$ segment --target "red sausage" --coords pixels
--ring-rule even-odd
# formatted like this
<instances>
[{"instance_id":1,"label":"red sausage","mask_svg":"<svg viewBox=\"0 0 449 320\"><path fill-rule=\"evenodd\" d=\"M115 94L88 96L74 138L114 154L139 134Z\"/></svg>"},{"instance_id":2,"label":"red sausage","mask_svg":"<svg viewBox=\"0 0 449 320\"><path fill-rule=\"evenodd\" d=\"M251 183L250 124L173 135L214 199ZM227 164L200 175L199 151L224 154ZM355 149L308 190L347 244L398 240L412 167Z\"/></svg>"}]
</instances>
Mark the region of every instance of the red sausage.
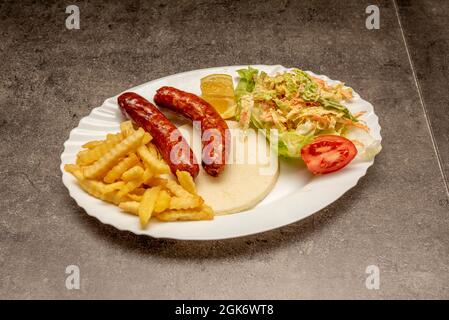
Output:
<instances>
[{"instance_id":1,"label":"red sausage","mask_svg":"<svg viewBox=\"0 0 449 320\"><path fill-rule=\"evenodd\" d=\"M167 108L180 114L194 121L199 121L201 124L202 140L202 164L206 172L213 177L218 176L224 170L228 154L227 147L229 144L229 137L227 133L228 127L226 123L216 110L207 102L194 94L182 91L172 87L163 87L157 90L154 100L159 106Z\"/></svg>"},{"instance_id":2,"label":"red sausage","mask_svg":"<svg viewBox=\"0 0 449 320\"><path fill-rule=\"evenodd\" d=\"M153 139L152 141L160 152L163 158L169 165L172 173L175 174L177 170L189 172L194 179L199 173L199 165L194 155L187 142L183 137L175 125L171 123L159 109L147 100L135 93L128 92L121 94L118 98L118 103L123 114L133 120L139 126L143 128L152 135ZM172 156L172 150L176 145L176 148Z\"/></svg>"}]
</instances>

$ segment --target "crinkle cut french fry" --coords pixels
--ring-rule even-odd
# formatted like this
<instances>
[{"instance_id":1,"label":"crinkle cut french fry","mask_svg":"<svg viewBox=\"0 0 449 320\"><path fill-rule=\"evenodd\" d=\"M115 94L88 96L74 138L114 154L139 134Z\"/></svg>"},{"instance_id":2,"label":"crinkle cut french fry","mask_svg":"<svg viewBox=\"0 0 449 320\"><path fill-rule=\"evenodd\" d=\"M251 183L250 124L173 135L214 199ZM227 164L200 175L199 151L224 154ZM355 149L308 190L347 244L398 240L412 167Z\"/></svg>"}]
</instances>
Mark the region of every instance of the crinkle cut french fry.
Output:
<instances>
[{"instance_id":1,"label":"crinkle cut french fry","mask_svg":"<svg viewBox=\"0 0 449 320\"><path fill-rule=\"evenodd\" d=\"M100 145L106 141L102 140L92 140L94 141L90 141L82 145L82 148L88 149L92 149Z\"/></svg>"},{"instance_id":2,"label":"crinkle cut french fry","mask_svg":"<svg viewBox=\"0 0 449 320\"><path fill-rule=\"evenodd\" d=\"M105 193L105 184L99 181L86 179L83 177L80 169L76 170L71 173L76 177L79 184L86 192L92 195L97 198L102 198Z\"/></svg>"},{"instance_id":3,"label":"crinkle cut french fry","mask_svg":"<svg viewBox=\"0 0 449 320\"><path fill-rule=\"evenodd\" d=\"M123 173L121 177L122 180L127 181L134 180L142 176L144 172L144 170L141 166L137 165L134 166Z\"/></svg>"},{"instance_id":4,"label":"crinkle cut french fry","mask_svg":"<svg viewBox=\"0 0 449 320\"><path fill-rule=\"evenodd\" d=\"M124 182L107 185L100 181L92 180L85 179L79 166L75 165L68 164L63 168L68 172L73 174L77 180L82 189L93 196L100 199L104 201L110 202L118 204L117 197L116 199L117 189L124 184Z\"/></svg>"},{"instance_id":5,"label":"crinkle cut french fry","mask_svg":"<svg viewBox=\"0 0 449 320\"><path fill-rule=\"evenodd\" d=\"M84 179L81 168L77 165L73 164L65 164L64 166L64 170L67 172L71 173L75 178L79 180Z\"/></svg>"},{"instance_id":6,"label":"crinkle cut french fry","mask_svg":"<svg viewBox=\"0 0 449 320\"><path fill-rule=\"evenodd\" d=\"M104 190L105 184L99 181L93 180L81 179L83 180L78 180L79 183L82 188L87 192L97 198L101 199L105 198L102 196L105 194Z\"/></svg>"},{"instance_id":7,"label":"crinkle cut french fry","mask_svg":"<svg viewBox=\"0 0 449 320\"><path fill-rule=\"evenodd\" d=\"M123 159L109 171L106 175L103 180L107 183L111 183L114 182L120 178L122 174L130 168L139 163L139 159L136 155L135 153L131 153L129 156Z\"/></svg>"},{"instance_id":8,"label":"crinkle cut french fry","mask_svg":"<svg viewBox=\"0 0 449 320\"><path fill-rule=\"evenodd\" d=\"M78 181L81 187L87 192L97 198L106 202L112 203L117 205L125 199L119 199L116 197L117 193L117 190L109 191L106 190L106 186L103 182L94 180L83 179ZM130 200L127 197L126 200Z\"/></svg>"},{"instance_id":9,"label":"crinkle cut french fry","mask_svg":"<svg viewBox=\"0 0 449 320\"><path fill-rule=\"evenodd\" d=\"M135 132L132 122L129 120L124 122L123 121L120 125L120 128L121 132L125 138L131 135Z\"/></svg>"},{"instance_id":10,"label":"crinkle cut french fry","mask_svg":"<svg viewBox=\"0 0 449 320\"><path fill-rule=\"evenodd\" d=\"M147 183L153 176L154 175L152 171L151 173L151 170L147 169L145 169L143 176L142 174L143 182L143 183Z\"/></svg>"},{"instance_id":11,"label":"crinkle cut french fry","mask_svg":"<svg viewBox=\"0 0 449 320\"><path fill-rule=\"evenodd\" d=\"M196 208L200 206L204 203L204 201L201 197L197 196L193 196L191 195L188 197L173 197L170 199L170 203L169 208L172 209L187 209Z\"/></svg>"},{"instance_id":12,"label":"crinkle cut french fry","mask_svg":"<svg viewBox=\"0 0 449 320\"><path fill-rule=\"evenodd\" d=\"M122 198L129 193L130 193L137 188L138 188L144 183L150 179L152 175L151 171L148 169L146 169L143 175L139 178L135 180L128 181L122 189L117 193L116 197L117 201Z\"/></svg>"},{"instance_id":13,"label":"crinkle cut french fry","mask_svg":"<svg viewBox=\"0 0 449 320\"><path fill-rule=\"evenodd\" d=\"M163 178L158 177L154 177L150 179L146 182L146 185L151 186L156 186L160 185L165 187L168 180Z\"/></svg>"},{"instance_id":14,"label":"crinkle cut french fry","mask_svg":"<svg viewBox=\"0 0 449 320\"><path fill-rule=\"evenodd\" d=\"M93 180L89 180L84 177L81 169L78 165L70 164L66 164L64 167L65 170L73 175L77 180L79 184L82 188L84 190L88 193L99 199L110 202L114 202L111 198L107 196L109 192L113 192L117 188L121 186L116 184L114 185L107 185L99 181Z\"/></svg>"},{"instance_id":15,"label":"crinkle cut french fry","mask_svg":"<svg viewBox=\"0 0 449 320\"><path fill-rule=\"evenodd\" d=\"M98 177L103 175L114 166L119 159L136 150L141 144L144 133L144 129L140 128L137 131L116 145L110 150L106 154L93 164L89 166L84 168L83 173L85 177L90 179Z\"/></svg>"},{"instance_id":16,"label":"crinkle cut french fry","mask_svg":"<svg viewBox=\"0 0 449 320\"><path fill-rule=\"evenodd\" d=\"M137 150L137 152L140 157L144 162L147 167L160 174L163 173L169 173L170 169L168 165L161 160L160 160L151 153L145 145L141 145Z\"/></svg>"},{"instance_id":17,"label":"crinkle cut french fry","mask_svg":"<svg viewBox=\"0 0 449 320\"><path fill-rule=\"evenodd\" d=\"M160 159L161 159L160 155L157 149L154 144L150 144L147 146L149 151L155 158Z\"/></svg>"},{"instance_id":18,"label":"crinkle cut french fry","mask_svg":"<svg viewBox=\"0 0 449 320\"><path fill-rule=\"evenodd\" d=\"M135 132L134 127L131 121L125 121L120 124L121 133L122 133L124 137L128 137L129 136ZM148 144L152 139L152 137L149 132L145 132L144 137L142 141L142 144Z\"/></svg>"},{"instance_id":19,"label":"crinkle cut french fry","mask_svg":"<svg viewBox=\"0 0 449 320\"><path fill-rule=\"evenodd\" d=\"M104 190L106 193L119 190L123 187L124 187L125 183L124 181L120 181L110 184L106 184Z\"/></svg>"},{"instance_id":20,"label":"crinkle cut french fry","mask_svg":"<svg viewBox=\"0 0 449 320\"><path fill-rule=\"evenodd\" d=\"M162 187L158 186L146 190L140 203L138 210L139 217L141 225L144 226L148 223L151 217L154 210L154 206L161 188Z\"/></svg>"},{"instance_id":21,"label":"crinkle cut french fry","mask_svg":"<svg viewBox=\"0 0 449 320\"><path fill-rule=\"evenodd\" d=\"M140 203L136 201L124 201L119 204L119 207L126 212L130 213L134 215L138 216L138 210Z\"/></svg>"},{"instance_id":22,"label":"crinkle cut french fry","mask_svg":"<svg viewBox=\"0 0 449 320\"><path fill-rule=\"evenodd\" d=\"M211 220L214 218L214 214L212 208L204 204L200 209L170 210L165 211L155 215L157 219L163 221L167 222L178 221L182 221L205 220Z\"/></svg>"},{"instance_id":23,"label":"crinkle cut french fry","mask_svg":"<svg viewBox=\"0 0 449 320\"><path fill-rule=\"evenodd\" d=\"M173 180L167 180L166 184L165 185L168 190L173 194L178 197L190 197L193 195L186 190L180 185Z\"/></svg>"},{"instance_id":24,"label":"crinkle cut french fry","mask_svg":"<svg viewBox=\"0 0 449 320\"><path fill-rule=\"evenodd\" d=\"M155 212L158 213L162 212L168 209L170 205L171 196L170 195L166 190L161 190L156 201L154 209Z\"/></svg>"},{"instance_id":25,"label":"crinkle cut french fry","mask_svg":"<svg viewBox=\"0 0 449 320\"><path fill-rule=\"evenodd\" d=\"M112 203L116 204L114 205L120 205L118 204L124 201L128 201L132 200L127 197L127 196L120 198L117 197L118 191L116 190L112 190L114 191L104 192L100 198L101 199L104 201Z\"/></svg>"},{"instance_id":26,"label":"crinkle cut french fry","mask_svg":"<svg viewBox=\"0 0 449 320\"><path fill-rule=\"evenodd\" d=\"M91 149L80 151L77 155L77 165L91 165L102 157L109 152L109 150L119 144L123 140L122 133L116 134L108 134L106 140L102 143Z\"/></svg>"},{"instance_id":27,"label":"crinkle cut french fry","mask_svg":"<svg viewBox=\"0 0 449 320\"><path fill-rule=\"evenodd\" d=\"M120 128L121 132L125 138L126 137L127 137L134 133L135 131L133 124L131 120L128 120L120 123Z\"/></svg>"},{"instance_id":28,"label":"crinkle cut french fry","mask_svg":"<svg viewBox=\"0 0 449 320\"><path fill-rule=\"evenodd\" d=\"M138 179L127 182L125 185L116 195L115 201L118 201L131 192L135 189L139 187L143 182L143 178L139 179Z\"/></svg>"},{"instance_id":29,"label":"crinkle cut french fry","mask_svg":"<svg viewBox=\"0 0 449 320\"><path fill-rule=\"evenodd\" d=\"M190 193L195 195L197 194L196 189L196 187L194 181L192 177L187 171L182 171L178 170L177 169L176 174L178 181L183 188Z\"/></svg>"},{"instance_id":30,"label":"crinkle cut french fry","mask_svg":"<svg viewBox=\"0 0 449 320\"><path fill-rule=\"evenodd\" d=\"M152 136L149 134L151 133L145 132L144 139L143 137L142 144L146 145L152 140Z\"/></svg>"},{"instance_id":31,"label":"crinkle cut french fry","mask_svg":"<svg viewBox=\"0 0 449 320\"><path fill-rule=\"evenodd\" d=\"M139 195L131 193L129 193L128 192L127 197L134 201L138 202L142 202L141 201L143 197L143 195Z\"/></svg>"}]
</instances>

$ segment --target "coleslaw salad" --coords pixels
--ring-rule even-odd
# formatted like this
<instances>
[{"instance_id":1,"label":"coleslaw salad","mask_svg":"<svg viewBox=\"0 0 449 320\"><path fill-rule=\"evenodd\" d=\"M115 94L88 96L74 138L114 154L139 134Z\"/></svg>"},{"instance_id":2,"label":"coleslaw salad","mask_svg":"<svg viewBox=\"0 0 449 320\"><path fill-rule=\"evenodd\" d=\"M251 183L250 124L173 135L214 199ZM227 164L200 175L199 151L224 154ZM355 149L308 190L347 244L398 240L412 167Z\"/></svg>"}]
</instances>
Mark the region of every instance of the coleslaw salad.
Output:
<instances>
[{"instance_id":1,"label":"coleslaw salad","mask_svg":"<svg viewBox=\"0 0 449 320\"><path fill-rule=\"evenodd\" d=\"M241 127L246 130L250 125L266 132L271 129L278 129L278 144L277 151L280 156L291 158L301 158L301 148L319 135L335 135L345 137L354 142L362 159L369 160L381 151L381 143L370 136L368 127L361 118L363 111L353 115L344 104L353 98L353 90L342 83L330 85L323 80L312 76L302 70L296 68L286 72L269 75L252 67L238 70L239 80L235 92L237 103L237 118ZM265 134L268 139L271 135Z\"/></svg>"}]
</instances>

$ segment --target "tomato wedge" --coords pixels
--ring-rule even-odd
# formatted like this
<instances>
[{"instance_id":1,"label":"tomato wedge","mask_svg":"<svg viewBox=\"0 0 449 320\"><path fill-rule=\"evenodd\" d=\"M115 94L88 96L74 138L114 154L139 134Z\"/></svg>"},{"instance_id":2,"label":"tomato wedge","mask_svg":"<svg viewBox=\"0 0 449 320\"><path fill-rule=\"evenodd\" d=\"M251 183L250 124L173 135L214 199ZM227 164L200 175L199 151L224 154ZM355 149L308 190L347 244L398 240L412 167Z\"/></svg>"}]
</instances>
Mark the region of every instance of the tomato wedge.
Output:
<instances>
[{"instance_id":1,"label":"tomato wedge","mask_svg":"<svg viewBox=\"0 0 449 320\"><path fill-rule=\"evenodd\" d=\"M343 168L352 161L357 154L357 150L354 144L348 139L335 135L323 135L317 137L310 143L304 146L301 150L301 156L307 166L308 170L315 174L325 174L337 171Z\"/></svg>"}]
</instances>

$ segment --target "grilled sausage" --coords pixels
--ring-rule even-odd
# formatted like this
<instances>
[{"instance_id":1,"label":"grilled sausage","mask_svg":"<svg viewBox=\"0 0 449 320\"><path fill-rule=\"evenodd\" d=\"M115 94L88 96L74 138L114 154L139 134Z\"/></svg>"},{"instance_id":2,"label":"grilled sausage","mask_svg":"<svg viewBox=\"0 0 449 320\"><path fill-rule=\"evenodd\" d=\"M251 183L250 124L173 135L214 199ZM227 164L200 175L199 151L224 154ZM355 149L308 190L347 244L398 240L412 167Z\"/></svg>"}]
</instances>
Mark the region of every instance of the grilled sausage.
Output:
<instances>
[{"instance_id":1,"label":"grilled sausage","mask_svg":"<svg viewBox=\"0 0 449 320\"><path fill-rule=\"evenodd\" d=\"M157 90L154 100L159 106L167 108L180 114L194 121L198 121L201 123L202 141L202 164L206 172L213 177L217 176L224 170L228 153L227 148L229 144L229 137L227 133L228 127L226 123L216 110L207 102L201 98L191 93L185 92L172 87L165 86Z\"/></svg>"},{"instance_id":2,"label":"grilled sausage","mask_svg":"<svg viewBox=\"0 0 449 320\"><path fill-rule=\"evenodd\" d=\"M133 120L139 126L143 128L151 134L153 138L153 142L161 154L163 158L168 164L173 174L176 174L177 170L189 172L194 179L199 173L199 165L194 155L187 142L174 124L170 122L160 110L149 101L135 93L128 92L121 94L118 98L118 103L123 114Z\"/></svg>"}]
</instances>

